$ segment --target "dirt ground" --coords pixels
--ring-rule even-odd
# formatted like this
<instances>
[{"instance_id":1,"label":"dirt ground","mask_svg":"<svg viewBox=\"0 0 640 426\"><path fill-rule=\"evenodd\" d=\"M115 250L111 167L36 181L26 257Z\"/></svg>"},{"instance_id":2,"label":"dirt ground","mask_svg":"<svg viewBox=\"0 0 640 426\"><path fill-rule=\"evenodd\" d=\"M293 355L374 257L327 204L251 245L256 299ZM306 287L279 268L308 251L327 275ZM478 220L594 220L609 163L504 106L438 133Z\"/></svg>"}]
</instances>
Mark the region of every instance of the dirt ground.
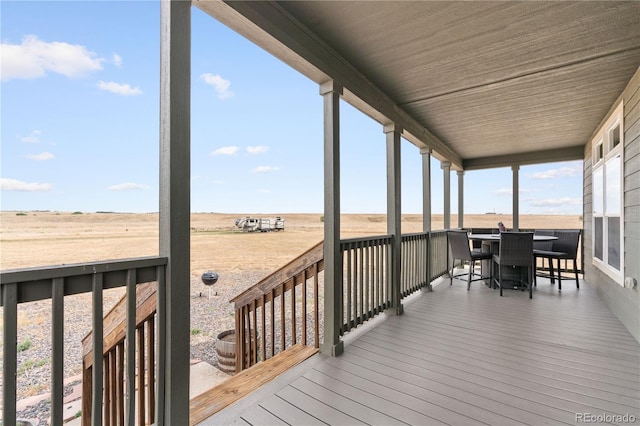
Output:
<instances>
[{"instance_id":1,"label":"dirt ground","mask_svg":"<svg viewBox=\"0 0 640 426\"><path fill-rule=\"evenodd\" d=\"M2 270L158 255L159 250L158 214L83 213L59 212L0 212L0 266ZM235 220L242 214L197 213L191 215L191 265L192 277L200 277L203 271L212 270L221 274L250 270L271 272L323 239L323 227L322 214L280 214L285 220L285 230L281 232L259 233L243 233L235 227ZM341 217L341 233L344 238L386 234L386 216L381 214L346 214ZM564 216L522 215L520 219L520 228L582 228L580 216ZM485 214L481 215L465 215L464 227L496 227L499 220L509 227L513 224L510 215ZM422 215L403 215L402 233L420 232L422 228ZM432 230L443 229L442 215L433 215ZM457 226L457 216L453 215L451 221L452 226ZM276 216L255 214L254 217Z\"/></svg>"}]
</instances>

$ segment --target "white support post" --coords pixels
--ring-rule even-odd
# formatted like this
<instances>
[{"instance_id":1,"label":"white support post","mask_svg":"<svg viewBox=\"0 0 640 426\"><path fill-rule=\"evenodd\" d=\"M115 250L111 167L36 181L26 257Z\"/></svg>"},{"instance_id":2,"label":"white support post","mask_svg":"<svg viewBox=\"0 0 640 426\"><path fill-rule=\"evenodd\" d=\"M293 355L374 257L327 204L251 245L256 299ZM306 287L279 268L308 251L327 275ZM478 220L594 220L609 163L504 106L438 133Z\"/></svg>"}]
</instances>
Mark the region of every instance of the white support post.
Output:
<instances>
[{"instance_id":1,"label":"white support post","mask_svg":"<svg viewBox=\"0 0 640 426\"><path fill-rule=\"evenodd\" d=\"M444 201L444 229L450 229L450 219L451 214L450 209L450 199L451 195L450 184L450 176L451 162L445 161L441 163L441 167L443 171L443 181L444 189L443 193Z\"/></svg>"},{"instance_id":2,"label":"white support post","mask_svg":"<svg viewBox=\"0 0 640 426\"><path fill-rule=\"evenodd\" d=\"M320 348L322 353L331 356L340 355L344 349L343 343L340 339L340 330L343 320L342 312L343 308L342 291L342 254L340 248L340 116L339 103L343 88L332 81L320 85L320 92L324 100L324 260L325 264L324 275L324 337Z\"/></svg>"},{"instance_id":3,"label":"white support post","mask_svg":"<svg viewBox=\"0 0 640 426\"><path fill-rule=\"evenodd\" d=\"M422 184L423 190L423 208L422 212L423 216L423 232L427 232L432 230L432 221L431 198L431 154L432 150L429 148L419 149L422 156L422 176L423 180Z\"/></svg>"},{"instance_id":4,"label":"white support post","mask_svg":"<svg viewBox=\"0 0 640 426\"><path fill-rule=\"evenodd\" d=\"M398 315L402 314L403 308L401 301L401 269L402 255L401 251L402 247L401 241L402 237L401 230L401 157L400 153L401 149L400 142L401 130L394 124L384 125L384 131L386 135L387 181L387 233L393 236L390 271L391 273L390 285L391 305L390 309L393 314Z\"/></svg>"},{"instance_id":5,"label":"white support post","mask_svg":"<svg viewBox=\"0 0 640 426\"><path fill-rule=\"evenodd\" d=\"M512 165L513 190L512 199L513 205L512 209L513 225L512 224L513 231L519 231L519 169L520 165Z\"/></svg>"},{"instance_id":6,"label":"white support post","mask_svg":"<svg viewBox=\"0 0 640 426\"><path fill-rule=\"evenodd\" d=\"M458 183L458 228L464 228L464 171L457 171Z\"/></svg>"},{"instance_id":7,"label":"white support post","mask_svg":"<svg viewBox=\"0 0 640 426\"><path fill-rule=\"evenodd\" d=\"M423 190L423 207L422 211L423 219L423 232L430 232L432 227L431 193L431 154L432 150L429 148L423 148L419 150L422 157L422 176L423 180L422 184ZM427 283L424 289L426 291L432 291L432 288L430 280L431 272L430 258L431 254L429 248L430 244L428 239L427 243L426 258L425 260L426 266L425 271L426 275L425 279Z\"/></svg>"},{"instance_id":8,"label":"white support post","mask_svg":"<svg viewBox=\"0 0 640 426\"><path fill-rule=\"evenodd\" d=\"M160 255L168 258L165 286L158 288L159 298L166 300L166 305L158 305L159 329L164 331L158 335L161 361L165 366L164 371L159 373L158 389L165 391L158 395L156 425L174 425L188 423L189 416L190 314L190 150L191 2L179 0L164 0L160 3L161 19L160 99L160 211L159 248Z\"/></svg>"}]
</instances>

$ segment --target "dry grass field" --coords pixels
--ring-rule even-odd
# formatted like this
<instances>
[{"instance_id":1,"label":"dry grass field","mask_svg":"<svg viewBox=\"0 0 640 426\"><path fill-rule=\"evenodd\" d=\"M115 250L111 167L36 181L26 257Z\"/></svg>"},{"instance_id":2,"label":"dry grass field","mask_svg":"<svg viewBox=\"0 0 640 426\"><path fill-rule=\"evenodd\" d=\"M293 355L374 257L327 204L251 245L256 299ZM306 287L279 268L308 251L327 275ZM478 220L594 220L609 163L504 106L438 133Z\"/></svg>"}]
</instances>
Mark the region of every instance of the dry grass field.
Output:
<instances>
[{"instance_id":1,"label":"dry grass field","mask_svg":"<svg viewBox=\"0 0 640 426\"><path fill-rule=\"evenodd\" d=\"M83 213L57 212L0 212L0 270L158 255L158 214ZM280 214L285 220L285 232L244 233L234 227L235 221L241 214L197 213L191 216L191 269L194 277L199 277L205 270L214 270L222 276L226 273L250 270L269 272L284 264L323 239L322 214ZM345 238L386 234L386 217L380 214L344 214L341 219L341 234ZM580 216L561 216L523 215L520 219L520 228L582 228ZM512 222L510 215L465 215L464 227L496 227L499 220L509 228ZM402 233L420 232L422 228L422 215L403 215ZM433 215L432 230L443 229L442 215ZM451 218L452 227L457 225L457 216ZM275 216L254 214L254 217Z\"/></svg>"}]
</instances>

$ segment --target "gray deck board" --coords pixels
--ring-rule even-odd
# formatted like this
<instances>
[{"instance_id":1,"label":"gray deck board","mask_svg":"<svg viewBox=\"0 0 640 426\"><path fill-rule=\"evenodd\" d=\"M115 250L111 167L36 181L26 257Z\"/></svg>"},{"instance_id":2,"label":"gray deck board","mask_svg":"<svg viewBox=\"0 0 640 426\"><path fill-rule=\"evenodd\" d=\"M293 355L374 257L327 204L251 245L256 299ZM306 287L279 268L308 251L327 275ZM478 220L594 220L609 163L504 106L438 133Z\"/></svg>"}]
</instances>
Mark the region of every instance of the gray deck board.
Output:
<instances>
[{"instance_id":1,"label":"gray deck board","mask_svg":"<svg viewBox=\"0 0 640 426\"><path fill-rule=\"evenodd\" d=\"M382 333L378 336L379 330L375 330L376 335L372 333L366 338L375 338L380 336L383 343L396 336L398 344L414 350L422 351L435 357L450 356L454 366L456 362L455 358L461 353L471 357L467 362L470 368L476 367L513 377L518 381L523 380L529 382L533 385L540 384L560 389L564 392L568 391L581 393L585 396L598 398L612 402L621 402L625 400L631 408L636 401L619 394L605 391L598 387L588 387L582 384L573 383L573 376L567 376L560 372L547 371L544 364L538 360L529 360L526 356L518 354L507 356L500 356L492 357L490 353L482 353L470 350L460 349L459 353L450 349L436 349L430 348L428 343L419 344L407 339L400 332L388 334Z\"/></svg>"},{"instance_id":2,"label":"gray deck board","mask_svg":"<svg viewBox=\"0 0 640 426\"><path fill-rule=\"evenodd\" d=\"M370 407L364 404L359 403L357 394L363 394L363 392L356 392L356 396L352 395L345 397L333 391L331 387L327 388L315 381L310 377L306 377L298 380L292 384L292 386L314 398L322 401L327 404L329 404L343 412L368 424L387 425L392 425L407 424L385 414L384 410L376 409ZM366 402L366 395L363 402Z\"/></svg>"},{"instance_id":3,"label":"gray deck board","mask_svg":"<svg viewBox=\"0 0 640 426\"><path fill-rule=\"evenodd\" d=\"M578 291L572 282L563 282L562 292L545 280L539 280L532 300L525 291L507 290L504 297L480 283L475 283L468 292L465 283L455 280L453 286L444 283L435 287L433 292L421 294L405 305L404 315L391 316L352 339L341 356L334 358L318 355L296 367L295 374L285 374L235 405L230 406L202 424L229 424L239 420L251 424L354 424L471 425L475 424L502 425L576 424L576 415L582 413L601 415L632 415L640 425L640 345L583 281Z\"/></svg>"},{"instance_id":4,"label":"gray deck board","mask_svg":"<svg viewBox=\"0 0 640 426\"><path fill-rule=\"evenodd\" d=\"M270 412L266 410L260 406L257 406L244 413L242 418L237 419L243 422L238 424L262 425L284 425L288 424Z\"/></svg>"}]
</instances>

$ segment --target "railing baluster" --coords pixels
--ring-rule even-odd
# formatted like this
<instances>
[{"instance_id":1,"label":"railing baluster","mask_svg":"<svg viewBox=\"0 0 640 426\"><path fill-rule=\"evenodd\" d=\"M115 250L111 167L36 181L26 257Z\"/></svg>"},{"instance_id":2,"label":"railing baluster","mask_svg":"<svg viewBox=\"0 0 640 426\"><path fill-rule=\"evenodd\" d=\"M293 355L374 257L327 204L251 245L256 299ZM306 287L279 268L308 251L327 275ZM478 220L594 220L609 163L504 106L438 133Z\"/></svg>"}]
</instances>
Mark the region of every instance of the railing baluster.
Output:
<instances>
[{"instance_id":1,"label":"railing baluster","mask_svg":"<svg viewBox=\"0 0 640 426\"><path fill-rule=\"evenodd\" d=\"M152 315L147 322L147 340L146 345L148 353L146 367L148 380L147 381L148 396L147 413L147 417L149 424L153 424L155 421L154 417L155 409L155 401L156 397L155 390L155 376L154 372L155 364L155 319Z\"/></svg>"},{"instance_id":2,"label":"railing baluster","mask_svg":"<svg viewBox=\"0 0 640 426\"><path fill-rule=\"evenodd\" d=\"M137 405L138 425L145 425L146 392L145 394L145 338L144 323L136 329L137 347L137 372L138 370L137 379L138 388L137 399Z\"/></svg>"},{"instance_id":3,"label":"railing baluster","mask_svg":"<svg viewBox=\"0 0 640 426\"><path fill-rule=\"evenodd\" d=\"M346 324L346 331L349 331L351 329L352 309L352 277L353 273L352 256L352 251L350 246L347 246L345 251L347 260L346 261L347 268L346 275L347 282L346 283L346 321L342 321ZM343 257L344 260L344 254Z\"/></svg>"},{"instance_id":4,"label":"railing baluster","mask_svg":"<svg viewBox=\"0 0 640 426\"><path fill-rule=\"evenodd\" d=\"M114 409L116 413L113 417L114 419L118 419L119 425L124 425L125 417L125 380L125 343L123 341L117 345L114 360L114 377L116 377L115 389L116 393L115 401L117 401L117 405L114 404Z\"/></svg>"},{"instance_id":5,"label":"railing baluster","mask_svg":"<svg viewBox=\"0 0 640 426\"><path fill-rule=\"evenodd\" d=\"M235 366L236 364L235 373L244 370L244 357L240 355L244 353L244 307L240 307L235 310L236 334L235 341L236 339L236 348L235 359L236 357Z\"/></svg>"},{"instance_id":6,"label":"railing baluster","mask_svg":"<svg viewBox=\"0 0 640 426\"><path fill-rule=\"evenodd\" d=\"M280 284L281 294L280 304L281 316L280 320L281 336L281 346L280 350L283 351L286 349L285 342L285 294L284 283Z\"/></svg>"},{"instance_id":7,"label":"railing baluster","mask_svg":"<svg viewBox=\"0 0 640 426\"><path fill-rule=\"evenodd\" d=\"M62 424L63 418L63 391L64 369L64 278L54 278L52 281L52 352L51 356L52 370L51 414L51 420L52 424Z\"/></svg>"},{"instance_id":8,"label":"railing baluster","mask_svg":"<svg viewBox=\"0 0 640 426\"><path fill-rule=\"evenodd\" d=\"M373 314L374 316L379 313L378 294L379 270L378 253L380 245L379 239L372 248L373 277L372 284L372 297L371 302L373 309Z\"/></svg>"},{"instance_id":9,"label":"railing baluster","mask_svg":"<svg viewBox=\"0 0 640 426\"><path fill-rule=\"evenodd\" d=\"M270 317L271 321L270 325L271 341L271 357L273 357L275 353L275 306L276 290L274 287L271 291Z\"/></svg>"},{"instance_id":10,"label":"railing baluster","mask_svg":"<svg viewBox=\"0 0 640 426\"><path fill-rule=\"evenodd\" d=\"M315 348L319 348L320 344L319 339L319 280L317 270L314 276L314 307L315 315L314 324L315 322L314 328L314 332Z\"/></svg>"},{"instance_id":11,"label":"railing baluster","mask_svg":"<svg viewBox=\"0 0 640 426\"><path fill-rule=\"evenodd\" d=\"M302 310L301 314L302 324L302 333L301 337L302 341L301 340L302 345L307 346L307 282L308 278L307 274L307 270L303 271L302 296Z\"/></svg>"},{"instance_id":12,"label":"railing baluster","mask_svg":"<svg viewBox=\"0 0 640 426\"><path fill-rule=\"evenodd\" d=\"M113 399L113 394L112 385L113 385L111 364L113 356L113 351L110 351L105 354L103 361L103 368L105 377L104 388L104 412L102 406L98 412L104 419L104 425L110 425L111 423L112 405L114 404Z\"/></svg>"},{"instance_id":13,"label":"railing baluster","mask_svg":"<svg viewBox=\"0 0 640 426\"><path fill-rule=\"evenodd\" d=\"M126 396L126 407L125 412L126 424L130 426L134 426L135 416L135 345L136 313L136 269L127 270L126 297L127 312L126 315L126 382L127 387Z\"/></svg>"},{"instance_id":14,"label":"railing baluster","mask_svg":"<svg viewBox=\"0 0 640 426\"><path fill-rule=\"evenodd\" d=\"M154 375L156 378L155 395L157 395L157 400L155 403L155 415L153 420L159 425L164 425L165 421L164 409L165 405L165 379L166 351L167 344L166 335L166 270L165 266L157 266L156 271L157 286L156 293L156 300L158 320L157 357L156 374Z\"/></svg>"},{"instance_id":15,"label":"railing baluster","mask_svg":"<svg viewBox=\"0 0 640 426\"><path fill-rule=\"evenodd\" d=\"M291 328L291 341L294 346L297 342L296 315L296 277L292 278L292 283L290 295L291 299L290 298L291 312L291 322L290 320Z\"/></svg>"},{"instance_id":16,"label":"railing baluster","mask_svg":"<svg viewBox=\"0 0 640 426\"><path fill-rule=\"evenodd\" d=\"M252 348L251 357L252 360L251 365L252 365L258 362L258 346L257 331L258 333L257 326L257 304L254 299L251 306L252 307L253 325L254 326L250 327L251 336L250 336L252 343L251 350Z\"/></svg>"},{"instance_id":17,"label":"railing baluster","mask_svg":"<svg viewBox=\"0 0 640 426\"><path fill-rule=\"evenodd\" d=\"M366 242L363 244L364 266L364 279L366 284L363 299L363 321L370 318L369 295L371 283L370 278L371 278L370 271L370 261L369 254L370 242Z\"/></svg>"},{"instance_id":18,"label":"railing baluster","mask_svg":"<svg viewBox=\"0 0 640 426\"><path fill-rule=\"evenodd\" d=\"M364 265L363 246L362 241L358 246L359 268L359 297L358 302L359 306L358 313L358 325L364 322L363 315L364 317L364 302L363 304L364 296L364 289L365 285L364 278Z\"/></svg>"},{"instance_id":19,"label":"railing baluster","mask_svg":"<svg viewBox=\"0 0 640 426\"><path fill-rule=\"evenodd\" d=\"M16 420L17 356L17 283L3 284L2 289L3 311L3 376L2 380L3 386L3 414L4 424L11 425L16 424Z\"/></svg>"},{"instance_id":20,"label":"railing baluster","mask_svg":"<svg viewBox=\"0 0 640 426\"><path fill-rule=\"evenodd\" d=\"M261 345L262 359L265 360L267 359L266 338L267 331L266 328L266 294L262 294L262 313L261 322L262 328Z\"/></svg>"}]
</instances>

